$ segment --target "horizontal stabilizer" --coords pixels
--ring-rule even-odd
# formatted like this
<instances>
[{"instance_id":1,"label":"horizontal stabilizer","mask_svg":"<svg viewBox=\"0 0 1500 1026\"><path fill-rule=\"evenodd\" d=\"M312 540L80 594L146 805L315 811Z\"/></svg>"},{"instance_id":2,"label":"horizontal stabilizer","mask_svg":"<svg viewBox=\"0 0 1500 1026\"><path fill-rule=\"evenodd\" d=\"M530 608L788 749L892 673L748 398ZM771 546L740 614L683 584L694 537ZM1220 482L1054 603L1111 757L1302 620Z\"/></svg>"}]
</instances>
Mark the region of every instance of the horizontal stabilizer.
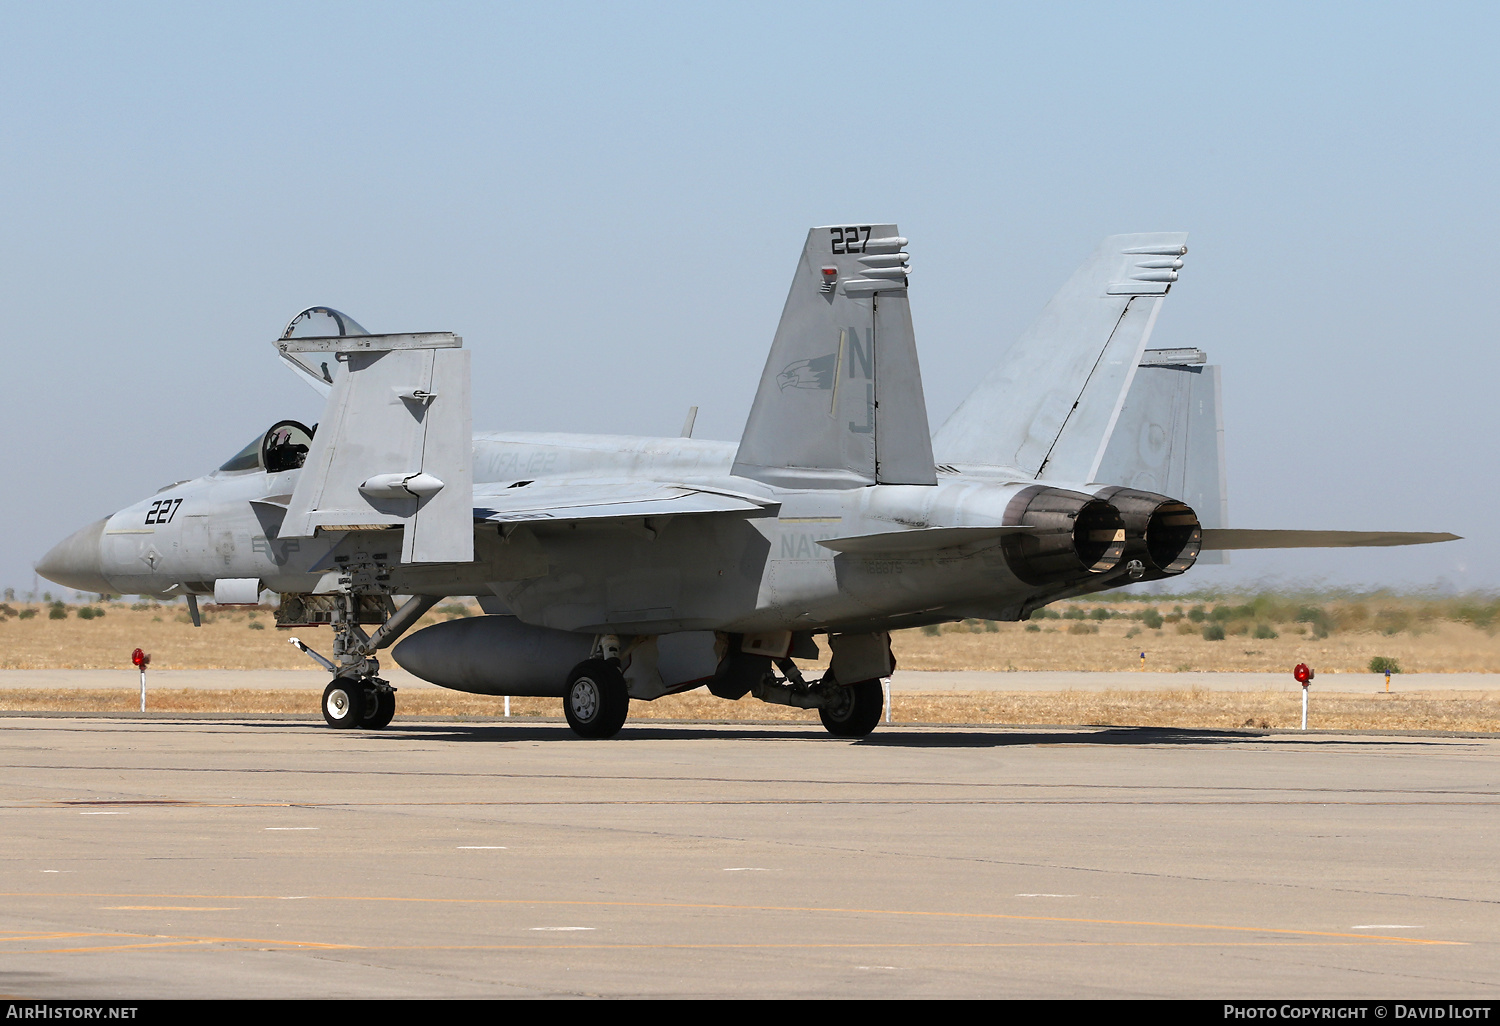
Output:
<instances>
[{"instance_id":1,"label":"horizontal stabilizer","mask_svg":"<svg viewBox=\"0 0 1500 1026\"><path fill-rule=\"evenodd\" d=\"M860 554L881 554L930 551L956 547L980 542L997 541L1005 535L1034 530L1028 525L998 526L951 527L904 530L841 538L821 539L818 544L836 551Z\"/></svg>"},{"instance_id":2,"label":"horizontal stabilizer","mask_svg":"<svg viewBox=\"0 0 1500 1026\"><path fill-rule=\"evenodd\" d=\"M1391 532L1239 529L1219 528L1205 528L1202 532L1202 549L1237 550L1353 547L1385 547L1434 543L1461 539L1457 535L1441 532Z\"/></svg>"},{"instance_id":3,"label":"horizontal stabilizer","mask_svg":"<svg viewBox=\"0 0 1500 1026\"><path fill-rule=\"evenodd\" d=\"M776 508L776 504L757 497L703 490L687 486L652 482L538 481L474 496L474 518L483 521L513 523L546 521L559 522L582 520L623 519L726 512L750 514Z\"/></svg>"}]
</instances>

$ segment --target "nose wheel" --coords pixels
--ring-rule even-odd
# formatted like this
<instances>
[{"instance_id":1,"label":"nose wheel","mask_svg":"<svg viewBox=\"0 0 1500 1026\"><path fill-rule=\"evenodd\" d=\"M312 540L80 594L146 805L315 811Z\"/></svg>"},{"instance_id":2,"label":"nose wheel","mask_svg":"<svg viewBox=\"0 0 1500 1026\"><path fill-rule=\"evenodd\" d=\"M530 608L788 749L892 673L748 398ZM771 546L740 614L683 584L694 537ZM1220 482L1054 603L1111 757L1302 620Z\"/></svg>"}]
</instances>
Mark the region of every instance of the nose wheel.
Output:
<instances>
[{"instance_id":1,"label":"nose wheel","mask_svg":"<svg viewBox=\"0 0 1500 1026\"><path fill-rule=\"evenodd\" d=\"M396 704L395 689L387 682L378 678L337 677L324 689L322 705L323 715L328 726L337 729L382 729L390 723L395 713Z\"/></svg>"}]
</instances>

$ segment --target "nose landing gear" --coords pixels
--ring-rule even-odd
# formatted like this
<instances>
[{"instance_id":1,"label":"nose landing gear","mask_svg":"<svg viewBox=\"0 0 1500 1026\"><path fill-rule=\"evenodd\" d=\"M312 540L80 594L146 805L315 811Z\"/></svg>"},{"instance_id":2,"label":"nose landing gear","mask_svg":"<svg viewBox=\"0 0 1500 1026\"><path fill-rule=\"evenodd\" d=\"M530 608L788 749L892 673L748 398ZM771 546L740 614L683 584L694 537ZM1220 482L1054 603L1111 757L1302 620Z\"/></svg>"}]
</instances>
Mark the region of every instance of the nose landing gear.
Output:
<instances>
[{"instance_id":1,"label":"nose landing gear","mask_svg":"<svg viewBox=\"0 0 1500 1026\"><path fill-rule=\"evenodd\" d=\"M396 688L378 676L379 663L373 656L374 652L389 645L424 614L438 599L427 596L413 597L391 616L369 637L359 626L350 595L339 595L334 622L335 638L334 651L339 660L338 664L314 651L294 636L288 641L335 675L323 693L322 712L328 726L338 729L380 729L390 725L396 710Z\"/></svg>"},{"instance_id":2,"label":"nose landing gear","mask_svg":"<svg viewBox=\"0 0 1500 1026\"><path fill-rule=\"evenodd\" d=\"M382 729L391 722L396 709L395 688L382 679L374 677L361 678L337 677L324 689L322 706L325 722L331 727L338 729L360 728L365 729Z\"/></svg>"}]
</instances>

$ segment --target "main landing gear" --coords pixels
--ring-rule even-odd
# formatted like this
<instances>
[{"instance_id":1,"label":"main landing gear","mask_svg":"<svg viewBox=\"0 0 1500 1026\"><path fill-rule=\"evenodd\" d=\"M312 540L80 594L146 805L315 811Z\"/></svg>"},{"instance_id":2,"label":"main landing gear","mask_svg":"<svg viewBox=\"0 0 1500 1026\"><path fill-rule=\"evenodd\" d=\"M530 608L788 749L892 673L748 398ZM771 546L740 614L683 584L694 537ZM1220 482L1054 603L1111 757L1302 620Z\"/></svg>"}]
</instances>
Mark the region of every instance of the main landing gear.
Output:
<instances>
[{"instance_id":1,"label":"main landing gear","mask_svg":"<svg viewBox=\"0 0 1500 1026\"><path fill-rule=\"evenodd\" d=\"M627 718L630 702L627 683L616 661L595 658L580 663L569 674L564 695L564 714L572 730L581 737L591 739L611 738L621 730Z\"/></svg>"},{"instance_id":2,"label":"main landing gear","mask_svg":"<svg viewBox=\"0 0 1500 1026\"><path fill-rule=\"evenodd\" d=\"M826 729L835 736L846 738L862 738L870 734L880 722L884 701L884 687L879 679L858 682L847 686L830 689L826 704L819 708L819 716Z\"/></svg>"},{"instance_id":3,"label":"main landing gear","mask_svg":"<svg viewBox=\"0 0 1500 1026\"><path fill-rule=\"evenodd\" d=\"M884 706L884 687L880 678L864 680L845 685L838 682L829 671L819 680L810 682L804 679L790 658L772 660L784 677L768 673L750 687L751 695L764 702L807 709L816 708L823 726L835 737L857 739L868 736L879 724Z\"/></svg>"}]
</instances>

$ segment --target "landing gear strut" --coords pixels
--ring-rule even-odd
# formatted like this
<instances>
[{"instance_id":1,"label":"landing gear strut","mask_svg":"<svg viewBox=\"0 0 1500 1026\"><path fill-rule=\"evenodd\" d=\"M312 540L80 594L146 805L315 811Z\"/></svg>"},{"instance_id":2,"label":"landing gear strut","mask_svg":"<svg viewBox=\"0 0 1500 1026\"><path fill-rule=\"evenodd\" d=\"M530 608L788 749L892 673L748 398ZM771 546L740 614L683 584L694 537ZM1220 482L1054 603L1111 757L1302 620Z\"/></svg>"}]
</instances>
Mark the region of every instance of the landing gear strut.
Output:
<instances>
[{"instance_id":1,"label":"landing gear strut","mask_svg":"<svg viewBox=\"0 0 1500 1026\"><path fill-rule=\"evenodd\" d=\"M769 673L751 687L751 693L758 699L765 702L807 709L816 708L824 727L836 737L858 739L869 735L880 722L884 704L884 689L880 678L859 681L846 685L839 683L829 671L819 680L810 682L804 679L790 658L772 660L785 677L781 680Z\"/></svg>"},{"instance_id":2,"label":"landing gear strut","mask_svg":"<svg viewBox=\"0 0 1500 1026\"><path fill-rule=\"evenodd\" d=\"M334 621L334 653L339 663L327 659L294 637L288 641L335 675L323 694L322 709L325 722L334 729L381 729L390 724L396 711L396 688L378 676L379 664L374 652L391 644L439 600L435 597L415 596L389 617L371 636L367 636L356 620L356 600L352 595L337 595L337 611Z\"/></svg>"}]
</instances>

